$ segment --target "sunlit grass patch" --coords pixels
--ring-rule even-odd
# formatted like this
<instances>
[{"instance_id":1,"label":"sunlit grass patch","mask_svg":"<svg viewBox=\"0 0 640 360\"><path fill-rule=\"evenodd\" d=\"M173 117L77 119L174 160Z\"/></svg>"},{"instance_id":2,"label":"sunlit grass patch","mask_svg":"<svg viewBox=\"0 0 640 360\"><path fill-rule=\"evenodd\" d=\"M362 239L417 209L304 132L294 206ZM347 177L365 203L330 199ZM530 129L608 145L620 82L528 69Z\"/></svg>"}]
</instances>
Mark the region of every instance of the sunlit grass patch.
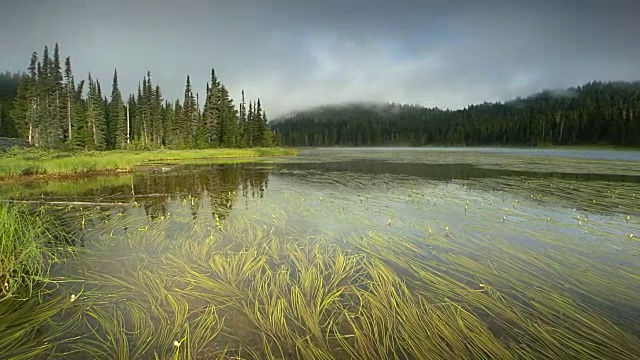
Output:
<instances>
[{"instance_id":1,"label":"sunlit grass patch","mask_svg":"<svg viewBox=\"0 0 640 360\"><path fill-rule=\"evenodd\" d=\"M85 173L120 170L129 171L134 167L152 162L197 159L206 159L244 157L256 157L286 155L295 155L298 151L288 148L255 148L251 149L216 149L194 150L165 150L143 151L116 151L98 152L94 151L69 153L65 152L47 151L36 149L15 150L4 154L0 161L0 178L10 178L25 175L71 175Z\"/></svg>"}]
</instances>

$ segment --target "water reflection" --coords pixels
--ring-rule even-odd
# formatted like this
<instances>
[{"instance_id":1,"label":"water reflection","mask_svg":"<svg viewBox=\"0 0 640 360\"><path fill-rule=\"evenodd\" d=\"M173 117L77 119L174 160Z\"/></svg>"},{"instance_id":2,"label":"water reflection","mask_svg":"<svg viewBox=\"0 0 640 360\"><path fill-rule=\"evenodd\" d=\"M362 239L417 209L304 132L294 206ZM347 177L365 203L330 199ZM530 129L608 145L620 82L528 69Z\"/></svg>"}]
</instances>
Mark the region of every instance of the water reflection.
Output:
<instances>
[{"instance_id":1,"label":"water reflection","mask_svg":"<svg viewBox=\"0 0 640 360\"><path fill-rule=\"evenodd\" d=\"M320 162L305 162L282 164L278 166L278 176L292 177L301 180L316 180L331 173L333 178L339 178L341 184L357 184L366 187L376 186L382 191L388 191L395 181L402 182L402 178L392 177L397 175L415 177L437 182L454 182L476 190L488 192L503 192L518 198L567 207L590 213L635 215L640 211L640 176L617 174L561 172L561 168L553 172L545 172L487 168L464 163L453 163L447 164L435 163L403 162L366 159ZM376 180L361 181L363 174Z\"/></svg>"},{"instance_id":2,"label":"water reflection","mask_svg":"<svg viewBox=\"0 0 640 360\"><path fill-rule=\"evenodd\" d=\"M8 185L0 188L0 194L16 199L85 203L89 205L106 205L111 204L132 205L143 210L147 218L153 221L168 215L170 209L189 205L194 222L202 215L202 209L209 208L214 219L223 220L227 218L235 203L243 198L245 207L249 198L262 198L267 188L270 168L256 164L221 164L177 167L169 171L153 170L118 176L81 178L70 180L19 184L18 188ZM110 215L102 213L95 220L99 222L107 222Z\"/></svg>"}]
</instances>

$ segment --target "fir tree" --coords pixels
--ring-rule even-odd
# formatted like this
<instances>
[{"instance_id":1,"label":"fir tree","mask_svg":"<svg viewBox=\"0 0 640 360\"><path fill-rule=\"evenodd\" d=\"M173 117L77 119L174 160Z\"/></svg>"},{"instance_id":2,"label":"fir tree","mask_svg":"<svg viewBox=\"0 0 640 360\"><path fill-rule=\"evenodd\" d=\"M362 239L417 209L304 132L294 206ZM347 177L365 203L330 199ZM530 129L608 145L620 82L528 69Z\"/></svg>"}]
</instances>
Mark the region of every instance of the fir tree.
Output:
<instances>
[{"instance_id":1,"label":"fir tree","mask_svg":"<svg viewBox=\"0 0 640 360\"><path fill-rule=\"evenodd\" d=\"M111 95L111 100L109 104L109 112L111 136L114 140L113 144L114 148L121 149L126 148L128 143L127 125L126 118L125 109L121 93L119 89L117 70L116 68L114 71Z\"/></svg>"},{"instance_id":2,"label":"fir tree","mask_svg":"<svg viewBox=\"0 0 640 360\"><path fill-rule=\"evenodd\" d=\"M211 74L210 83L207 83L206 90L206 96L203 113L203 125L206 133L205 137L208 144L219 145L219 132L221 108L220 107L220 86L214 69L212 69Z\"/></svg>"},{"instance_id":3,"label":"fir tree","mask_svg":"<svg viewBox=\"0 0 640 360\"><path fill-rule=\"evenodd\" d=\"M233 104L233 102L229 95L228 91L224 85L220 85L220 92L219 96L220 100L220 109L219 132L220 146L228 148L231 147L235 147L236 143L237 121L237 113Z\"/></svg>"},{"instance_id":4,"label":"fir tree","mask_svg":"<svg viewBox=\"0 0 640 360\"><path fill-rule=\"evenodd\" d=\"M86 113L87 127L90 132L91 140L87 145L89 148L97 150L105 150L107 145L105 122L104 105L99 82L93 80L89 73L88 79L89 91L86 103Z\"/></svg>"},{"instance_id":5,"label":"fir tree","mask_svg":"<svg viewBox=\"0 0 640 360\"><path fill-rule=\"evenodd\" d=\"M63 81L63 75L62 71L58 44L56 43L54 47L54 54L50 69L51 89L51 111L52 115L51 134L52 138L51 141L54 146L61 146L66 139L67 135L66 134L65 110L66 106L64 96L65 93Z\"/></svg>"},{"instance_id":6,"label":"fir tree","mask_svg":"<svg viewBox=\"0 0 640 360\"><path fill-rule=\"evenodd\" d=\"M183 129L184 135L183 141L187 147L195 147L197 144L198 122L198 111L195 99L192 90L190 76L187 74L184 97L183 110L184 124L185 128Z\"/></svg>"}]
</instances>

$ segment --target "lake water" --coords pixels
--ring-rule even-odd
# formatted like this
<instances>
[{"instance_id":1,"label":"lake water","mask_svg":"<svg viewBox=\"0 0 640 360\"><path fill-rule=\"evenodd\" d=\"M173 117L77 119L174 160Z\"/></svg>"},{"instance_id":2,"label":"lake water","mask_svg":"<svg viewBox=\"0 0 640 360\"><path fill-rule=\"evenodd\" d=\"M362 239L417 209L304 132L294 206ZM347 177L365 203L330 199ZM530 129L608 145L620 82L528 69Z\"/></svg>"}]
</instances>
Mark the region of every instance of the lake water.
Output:
<instances>
[{"instance_id":1,"label":"lake water","mask_svg":"<svg viewBox=\"0 0 640 360\"><path fill-rule=\"evenodd\" d=\"M16 346L8 357L33 353L56 358L286 358L439 359L527 358L640 359L640 159L637 152L575 150L461 149L310 149L292 157L157 164L129 174L0 185L1 197L33 201L70 203L56 210L76 235L71 258L51 270L56 282L42 304L31 304L35 313L50 301L60 306L47 323L37 324L47 336Z\"/></svg>"}]
</instances>

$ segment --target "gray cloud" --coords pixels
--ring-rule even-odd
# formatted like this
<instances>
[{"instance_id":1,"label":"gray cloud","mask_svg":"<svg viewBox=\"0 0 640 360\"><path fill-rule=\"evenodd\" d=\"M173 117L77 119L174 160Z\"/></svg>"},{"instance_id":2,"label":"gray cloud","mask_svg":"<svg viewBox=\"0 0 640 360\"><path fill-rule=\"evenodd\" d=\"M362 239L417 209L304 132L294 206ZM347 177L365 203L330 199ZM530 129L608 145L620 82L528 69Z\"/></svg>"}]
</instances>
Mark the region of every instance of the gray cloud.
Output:
<instances>
[{"instance_id":1,"label":"gray cloud","mask_svg":"<svg viewBox=\"0 0 640 360\"><path fill-rule=\"evenodd\" d=\"M63 53L72 57L77 78L85 77L89 71L108 85L114 67L118 68L123 92L134 92L139 80L149 70L164 90L166 99L174 99L182 94L186 73L190 74L198 91L202 92L211 67L215 67L221 79L237 97L243 88L251 99L260 95L271 118L288 111L321 104L357 101L392 101L455 109L476 102L503 100L548 88L562 88L594 80L640 80L640 28L635 21L640 15L640 3L634 0L490 1L363 0L341 1L252 0L216 1L197 0L181 2L164 0L128 1L69 0L49 1L24 0L3 5L0 20L0 69L25 70L32 50L40 53L43 45L59 42Z\"/></svg>"}]
</instances>

